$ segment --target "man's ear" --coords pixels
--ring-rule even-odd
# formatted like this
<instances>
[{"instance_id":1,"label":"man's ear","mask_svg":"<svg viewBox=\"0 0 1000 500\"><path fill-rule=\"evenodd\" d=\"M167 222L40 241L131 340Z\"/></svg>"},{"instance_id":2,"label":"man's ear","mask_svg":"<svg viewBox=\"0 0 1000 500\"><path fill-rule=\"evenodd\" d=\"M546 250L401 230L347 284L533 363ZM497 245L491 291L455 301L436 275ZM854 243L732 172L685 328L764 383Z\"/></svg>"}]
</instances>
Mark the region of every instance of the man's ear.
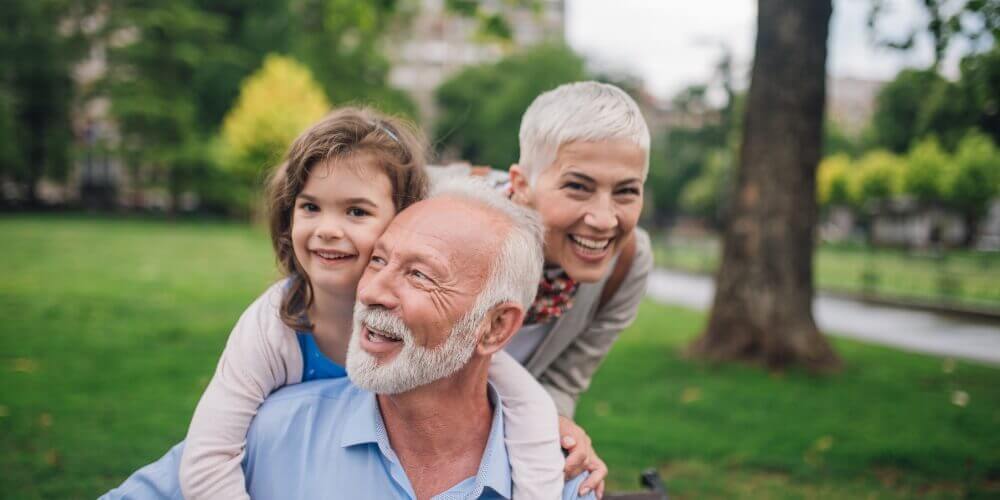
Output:
<instances>
[{"instance_id":1,"label":"man's ear","mask_svg":"<svg viewBox=\"0 0 1000 500\"><path fill-rule=\"evenodd\" d=\"M514 195L514 201L520 203L526 203L529 198L530 186L529 180L522 168L517 164L512 164L509 170L509 177Z\"/></svg>"},{"instance_id":2,"label":"man's ear","mask_svg":"<svg viewBox=\"0 0 1000 500\"><path fill-rule=\"evenodd\" d=\"M525 315L523 308L520 304L513 302L505 302L494 307L487 316L488 322L486 329L477 346L477 353L484 356L496 353L505 346L521 326Z\"/></svg>"}]
</instances>

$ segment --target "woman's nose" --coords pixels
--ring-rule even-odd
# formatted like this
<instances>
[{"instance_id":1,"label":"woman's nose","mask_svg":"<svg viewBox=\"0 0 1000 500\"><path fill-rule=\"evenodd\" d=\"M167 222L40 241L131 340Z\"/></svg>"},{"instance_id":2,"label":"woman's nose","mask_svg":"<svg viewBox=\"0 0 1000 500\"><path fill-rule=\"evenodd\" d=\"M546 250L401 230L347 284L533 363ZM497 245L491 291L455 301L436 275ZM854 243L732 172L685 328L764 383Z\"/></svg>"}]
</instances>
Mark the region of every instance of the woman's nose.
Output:
<instances>
[{"instance_id":1,"label":"woman's nose","mask_svg":"<svg viewBox=\"0 0 1000 500\"><path fill-rule=\"evenodd\" d=\"M609 231L617 228L618 222L613 201L604 197L598 197L588 208L587 212L584 219L584 223L598 231Z\"/></svg>"}]
</instances>

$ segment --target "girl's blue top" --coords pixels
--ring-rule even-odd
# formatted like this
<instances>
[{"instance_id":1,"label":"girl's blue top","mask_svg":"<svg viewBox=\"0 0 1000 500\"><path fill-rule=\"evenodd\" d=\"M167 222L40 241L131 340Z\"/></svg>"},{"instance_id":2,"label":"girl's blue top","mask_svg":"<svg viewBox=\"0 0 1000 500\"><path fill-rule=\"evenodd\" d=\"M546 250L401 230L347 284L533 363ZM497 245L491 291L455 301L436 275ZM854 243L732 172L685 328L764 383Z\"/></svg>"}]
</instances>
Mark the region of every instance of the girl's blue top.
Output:
<instances>
[{"instance_id":1,"label":"girl's blue top","mask_svg":"<svg viewBox=\"0 0 1000 500\"><path fill-rule=\"evenodd\" d=\"M302 382L323 379L329 379L345 377L347 376L345 369L331 360L323 354L316 343L313 335L308 332L296 331L297 339L302 352L303 362L303 367Z\"/></svg>"}]
</instances>

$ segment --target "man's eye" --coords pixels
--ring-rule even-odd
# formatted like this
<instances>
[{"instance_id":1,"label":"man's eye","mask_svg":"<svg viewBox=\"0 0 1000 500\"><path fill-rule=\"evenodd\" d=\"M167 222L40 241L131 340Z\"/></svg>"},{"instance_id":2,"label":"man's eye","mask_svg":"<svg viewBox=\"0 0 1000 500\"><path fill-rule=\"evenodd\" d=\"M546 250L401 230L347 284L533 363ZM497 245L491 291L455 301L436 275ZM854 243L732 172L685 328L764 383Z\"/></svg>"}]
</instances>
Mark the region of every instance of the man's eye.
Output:
<instances>
[{"instance_id":1,"label":"man's eye","mask_svg":"<svg viewBox=\"0 0 1000 500\"><path fill-rule=\"evenodd\" d=\"M369 211L356 207L352 207L347 210L347 215L354 217L362 217L370 215Z\"/></svg>"}]
</instances>

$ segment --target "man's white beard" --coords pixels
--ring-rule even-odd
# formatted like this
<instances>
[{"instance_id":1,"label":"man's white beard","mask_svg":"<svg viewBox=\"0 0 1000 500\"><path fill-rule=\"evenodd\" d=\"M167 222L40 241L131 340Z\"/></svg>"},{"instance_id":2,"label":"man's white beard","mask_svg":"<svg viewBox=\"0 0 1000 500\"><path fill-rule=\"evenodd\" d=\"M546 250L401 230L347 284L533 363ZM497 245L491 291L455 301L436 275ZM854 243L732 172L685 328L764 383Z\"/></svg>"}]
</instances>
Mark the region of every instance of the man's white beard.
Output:
<instances>
[{"instance_id":1,"label":"man's white beard","mask_svg":"<svg viewBox=\"0 0 1000 500\"><path fill-rule=\"evenodd\" d=\"M349 377L355 385L378 394L399 394L430 383L453 374L466 365L473 353L478 342L478 328L489 310L477 302L474 307L454 325L445 342L437 348L428 348L415 345L411 331L403 323L401 319L382 308L370 308L358 302L355 307L352 333L346 358L346 369ZM403 347L393 360L380 365L377 359L360 347L363 323L377 330L397 335L402 338Z\"/></svg>"}]
</instances>

